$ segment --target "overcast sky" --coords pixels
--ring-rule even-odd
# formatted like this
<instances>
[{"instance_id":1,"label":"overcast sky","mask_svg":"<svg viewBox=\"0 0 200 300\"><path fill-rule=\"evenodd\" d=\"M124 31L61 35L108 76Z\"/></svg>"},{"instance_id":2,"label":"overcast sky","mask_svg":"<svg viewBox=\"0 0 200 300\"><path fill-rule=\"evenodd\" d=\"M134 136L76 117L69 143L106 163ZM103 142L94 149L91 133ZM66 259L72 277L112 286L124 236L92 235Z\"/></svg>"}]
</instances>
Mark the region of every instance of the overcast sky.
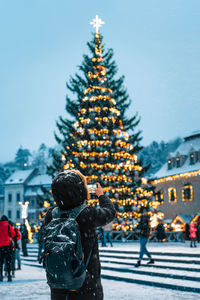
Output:
<instances>
[{"instance_id":1,"label":"overcast sky","mask_svg":"<svg viewBox=\"0 0 200 300\"><path fill-rule=\"evenodd\" d=\"M31 150L37 149L43 141L47 146L55 145L53 133L55 129L55 122L59 115L65 116L66 81L77 71L77 67L82 61L82 55L89 52L85 43L90 40L93 29L89 22L98 14L106 23L101 28L106 46L114 49L114 58L119 68L118 76L125 75L125 84L132 100L132 104L128 114L138 112L141 117L141 122L138 128L143 131L143 145L147 145L154 140L168 140L178 136L184 136L200 128L199 116L200 110L200 0L170 0L166 1L154 0L103 0L99 1L85 0L74 1L60 0L0 0L0 150L0 163L14 159L15 154L20 145Z\"/></svg>"}]
</instances>

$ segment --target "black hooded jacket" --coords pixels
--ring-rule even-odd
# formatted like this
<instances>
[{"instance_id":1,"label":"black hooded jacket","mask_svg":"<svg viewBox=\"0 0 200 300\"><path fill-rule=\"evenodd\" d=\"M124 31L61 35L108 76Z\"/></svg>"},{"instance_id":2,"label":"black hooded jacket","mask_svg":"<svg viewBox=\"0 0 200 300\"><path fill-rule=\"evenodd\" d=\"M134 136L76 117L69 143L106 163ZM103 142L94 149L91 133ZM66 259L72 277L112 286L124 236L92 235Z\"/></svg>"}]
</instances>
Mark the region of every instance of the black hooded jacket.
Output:
<instances>
[{"instance_id":1,"label":"black hooded jacket","mask_svg":"<svg viewBox=\"0 0 200 300\"><path fill-rule=\"evenodd\" d=\"M114 219L116 213L114 206L110 200L106 195L100 195L99 200L100 208L96 208L91 206L86 207L80 214L77 218L77 221L81 235L82 246L84 255L84 259L86 263L88 257L92 248L92 253L87 269L87 273L85 281L83 285L80 289L78 294L70 295L69 298L71 300L86 299L88 294L89 299L103 299L103 291L101 283L100 274L101 272L100 267L100 263L98 247L98 240L96 230L96 228L104 225L110 222ZM45 226L51 221L52 217L52 207L47 212L45 216ZM95 297L91 298L91 295L95 295Z\"/></svg>"}]
</instances>

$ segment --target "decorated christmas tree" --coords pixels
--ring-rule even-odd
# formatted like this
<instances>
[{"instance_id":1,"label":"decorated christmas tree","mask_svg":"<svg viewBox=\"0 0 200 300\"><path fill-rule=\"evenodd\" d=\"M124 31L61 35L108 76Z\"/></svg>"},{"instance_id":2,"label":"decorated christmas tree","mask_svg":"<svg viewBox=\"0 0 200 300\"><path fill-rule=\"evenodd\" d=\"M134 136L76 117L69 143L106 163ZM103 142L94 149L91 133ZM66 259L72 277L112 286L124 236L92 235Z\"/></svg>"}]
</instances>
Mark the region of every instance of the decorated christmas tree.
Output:
<instances>
[{"instance_id":1,"label":"decorated christmas tree","mask_svg":"<svg viewBox=\"0 0 200 300\"><path fill-rule=\"evenodd\" d=\"M83 75L76 74L75 78L71 78L70 82L66 86L75 96L74 101L67 96L66 101L66 111L73 117L73 121L66 118L60 117L57 126L59 133L55 135L57 141L60 146L61 151L53 153L53 161L52 165L48 167L48 173L53 176L59 171L71 169L79 169L87 178L88 184L93 184L99 181L105 192L114 203L117 211L117 220L114 225L114 229L132 230L134 222L139 216L143 208L149 210L150 206L157 207L157 202L154 200L152 188L143 176L145 171L141 162L137 160L137 152L142 149L139 144L141 137L140 131L136 131L136 127L140 121L136 113L132 118L126 118L125 113L130 104L130 100L128 94L123 85L124 77L114 79L117 72L116 63L112 60L113 52L110 48L107 52L102 44L102 37L99 33L98 29L103 23L97 16L91 23L97 28L93 40L87 44L91 53L91 57L84 55L84 60L80 68ZM98 199L92 194L88 204L92 205L98 205Z\"/></svg>"}]
</instances>

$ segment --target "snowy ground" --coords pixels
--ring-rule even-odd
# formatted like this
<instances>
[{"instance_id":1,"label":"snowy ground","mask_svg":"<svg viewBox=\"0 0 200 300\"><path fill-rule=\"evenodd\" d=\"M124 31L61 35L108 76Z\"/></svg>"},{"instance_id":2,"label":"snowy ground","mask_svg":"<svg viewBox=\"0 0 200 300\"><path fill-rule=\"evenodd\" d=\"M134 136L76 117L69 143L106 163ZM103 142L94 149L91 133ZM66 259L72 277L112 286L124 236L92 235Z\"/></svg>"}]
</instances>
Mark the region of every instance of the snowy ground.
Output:
<instances>
[{"instance_id":1,"label":"snowy ground","mask_svg":"<svg viewBox=\"0 0 200 300\"><path fill-rule=\"evenodd\" d=\"M45 274L44 270L35 267L23 266L23 270L16 272L16 277L11 284L6 282L0 283L0 300L45 300L50 299L49 289L46 283ZM120 300L175 300L181 299L182 300L186 300L199 299L200 297L197 293L191 293L158 288L126 283L122 282L117 282L110 280L102 280L103 285L104 289L104 300L116 299Z\"/></svg>"}]
</instances>

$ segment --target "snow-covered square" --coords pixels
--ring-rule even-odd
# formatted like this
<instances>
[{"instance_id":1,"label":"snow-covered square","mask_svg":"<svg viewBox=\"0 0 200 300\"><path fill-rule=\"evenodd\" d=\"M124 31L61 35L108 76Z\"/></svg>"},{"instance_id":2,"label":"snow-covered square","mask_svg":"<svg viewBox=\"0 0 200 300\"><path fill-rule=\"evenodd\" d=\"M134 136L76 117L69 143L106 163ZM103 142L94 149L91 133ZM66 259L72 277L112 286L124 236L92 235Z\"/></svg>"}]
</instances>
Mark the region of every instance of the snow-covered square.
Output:
<instances>
[{"instance_id":1,"label":"snow-covered square","mask_svg":"<svg viewBox=\"0 0 200 300\"><path fill-rule=\"evenodd\" d=\"M185 300L198 299L199 293L186 292L177 290L173 290L170 288L161 288L144 284L129 283L124 281L127 277L134 279L152 280L152 285L157 279L161 283L165 283L177 285L199 287L199 281L192 281L176 279L172 275L181 275L183 278L190 275L199 280L200 273L194 271L200 268L195 262L200 262L199 248L191 249L187 243L173 243L168 244L152 243L148 244L148 249L153 253L155 260L155 266L151 267L151 273L148 274L150 267L146 266L145 259L142 266L136 270L132 264L137 258L139 247L139 243L123 244L114 244L114 248L108 247L100 247L100 251L102 268L102 275L115 276L121 278L117 280L102 279L105 300L113 299L126 300L148 300L176 300L181 299ZM45 300L50 299L50 295L49 288L46 282L45 271L39 265L36 260L37 254L37 244L29 246L29 257L22 257L23 262L21 271L16 271L16 275L12 283L4 282L0 284L0 290L1 300ZM124 267L127 267L127 272L120 272ZM167 277L159 277L158 274L165 274ZM129 272L135 270L142 274L136 273ZM112 258L114 252L118 258ZM189 267L192 271L183 271ZM127 255L127 260L122 257ZM175 257L177 262L172 262ZM110 268L116 268L115 272ZM153 272L156 272L156 276L153 276ZM183 257L178 254L182 253ZM158 261L163 258L163 261ZM145 276L143 272L147 273ZM105 258L105 253L107 253ZM109 269L104 269L106 267Z\"/></svg>"}]
</instances>

